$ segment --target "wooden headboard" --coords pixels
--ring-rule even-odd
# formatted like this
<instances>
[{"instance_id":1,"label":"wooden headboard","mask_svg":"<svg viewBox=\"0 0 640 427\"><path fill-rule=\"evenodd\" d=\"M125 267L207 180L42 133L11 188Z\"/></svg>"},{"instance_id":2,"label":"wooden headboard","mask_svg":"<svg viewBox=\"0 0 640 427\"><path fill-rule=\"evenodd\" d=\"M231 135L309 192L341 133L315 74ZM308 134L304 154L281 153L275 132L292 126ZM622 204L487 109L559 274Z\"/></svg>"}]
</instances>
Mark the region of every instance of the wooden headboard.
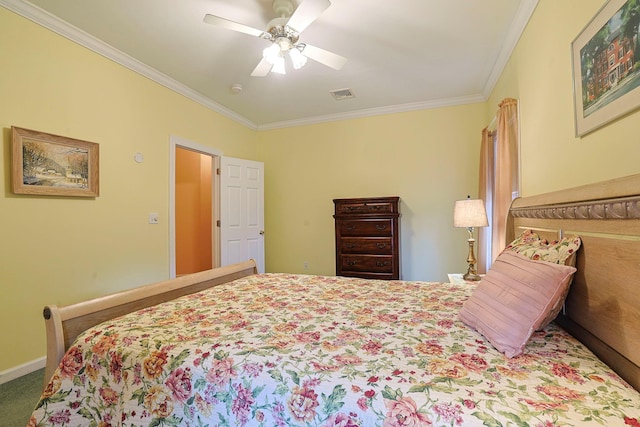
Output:
<instances>
[{"instance_id":1,"label":"wooden headboard","mask_svg":"<svg viewBox=\"0 0 640 427\"><path fill-rule=\"evenodd\" d=\"M562 313L555 321L581 341L636 389L640 390L640 174L537 196L515 199L509 214L507 241L511 240L525 229L532 229L550 240L576 234L582 238L582 246L576 257L576 273Z\"/></svg>"}]
</instances>

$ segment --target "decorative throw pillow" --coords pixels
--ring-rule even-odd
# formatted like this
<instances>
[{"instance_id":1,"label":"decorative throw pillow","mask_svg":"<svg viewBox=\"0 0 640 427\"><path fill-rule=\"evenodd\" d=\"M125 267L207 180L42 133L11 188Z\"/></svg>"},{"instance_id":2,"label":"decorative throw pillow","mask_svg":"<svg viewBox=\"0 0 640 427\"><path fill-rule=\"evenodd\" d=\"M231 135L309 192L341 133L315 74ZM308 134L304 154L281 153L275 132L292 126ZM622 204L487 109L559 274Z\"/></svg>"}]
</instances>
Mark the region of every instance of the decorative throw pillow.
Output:
<instances>
[{"instance_id":1,"label":"decorative throw pillow","mask_svg":"<svg viewBox=\"0 0 640 427\"><path fill-rule=\"evenodd\" d=\"M575 265L575 254L581 245L581 238L578 236L570 236L554 242L547 243L543 240L538 240L512 247L511 250L532 259L573 266Z\"/></svg>"},{"instance_id":2,"label":"decorative throw pillow","mask_svg":"<svg viewBox=\"0 0 640 427\"><path fill-rule=\"evenodd\" d=\"M512 251L506 251L499 255L491 268L470 297L464 304L459 314L460 319L466 324L479 332L497 349L510 358L521 354L533 332L539 329L554 308L561 305L573 275L577 269L573 267L534 260Z\"/></svg>"},{"instance_id":3,"label":"decorative throw pillow","mask_svg":"<svg viewBox=\"0 0 640 427\"><path fill-rule=\"evenodd\" d=\"M575 266L576 258L576 253L581 245L581 238L577 236L566 237L560 240L549 243L531 230L526 230L504 249L514 251L531 259L549 262L571 266ZM537 330L542 330L557 317L562 308L563 303L567 296L571 282L571 279L562 296L558 301L556 305L550 309L548 315L540 325Z\"/></svg>"},{"instance_id":4,"label":"decorative throw pillow","mask_svg":"<svg viewBox=\"0 0 640 427\"><path fill-rule=\"evenodd\" d=\"M531 245L533 243L537 243L541 242L547 243L546 240L541 240L540 236L536 233L531 230L525 230L525 231L508 245L507 245L505 249L514 250L518 251L518 248Z\"/></svg>"},{"instance_id":5,"label":"decorative throw pillow","mask_svg":"<svg viewBox=\"0 0 640 427\"><path fill-rule=\"evenodd\" d=\"M575 266L576 258L576 253L581 245L581 239L577 236L565 237L559 241L555 241L548 243L546 239L541 239L539 235L532 230L526 230L504 249L511 250L526 256L531 259L538 260L571 266ZM559 300L556 306L551 309L546 318L539 327L538 330L544 329L549 323L555 319L561 310L569 290L569 286L566 287L565 293Z\"/></svg>"}]
</instances>

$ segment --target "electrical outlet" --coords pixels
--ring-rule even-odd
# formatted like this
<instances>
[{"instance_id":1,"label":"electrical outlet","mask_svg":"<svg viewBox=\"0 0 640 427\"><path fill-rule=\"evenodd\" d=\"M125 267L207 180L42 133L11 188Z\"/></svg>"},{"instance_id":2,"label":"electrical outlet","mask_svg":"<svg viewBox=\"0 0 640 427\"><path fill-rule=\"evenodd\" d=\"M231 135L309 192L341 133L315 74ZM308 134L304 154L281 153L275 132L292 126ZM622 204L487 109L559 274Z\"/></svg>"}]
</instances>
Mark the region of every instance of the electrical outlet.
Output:
<instances>
[{"instance_id":1,"label":"electrical outlet","mask_svg":"<svg viewBox=\"0 0 640 427\"><path fill-rule=\"evenodd\" d=\"M303 264L303 266L304 270L308 270L309 266L309 265L308 261L304 261Z\"/></svg>"},{"instance_id":2,"label":"electrical outlet","mask_svg":"<svg viewBox=\"0 0 640 427\"><path fill-rule=\"evenodd\" d=\"M159 224L159 214L157 213L150 213L149 216L148 223L151 224Z\"/></svg>"}]
</instances>

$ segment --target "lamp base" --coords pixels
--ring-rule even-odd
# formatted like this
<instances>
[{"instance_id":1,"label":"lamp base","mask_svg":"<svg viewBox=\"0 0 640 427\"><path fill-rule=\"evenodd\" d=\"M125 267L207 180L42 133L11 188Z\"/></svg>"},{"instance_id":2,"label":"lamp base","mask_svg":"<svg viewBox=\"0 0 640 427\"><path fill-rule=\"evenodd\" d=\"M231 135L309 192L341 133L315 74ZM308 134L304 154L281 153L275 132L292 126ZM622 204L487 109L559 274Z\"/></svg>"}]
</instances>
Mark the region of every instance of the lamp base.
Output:
<instances>
[{"instance_id":1,"label":"lamp base","mask_svg":"<svg viewBox=\"0 0 640 427\"><path fill-rule=\"evenodd\" d=\"M467 281L479 281L483 278L481 276L475 273L469 272L467 272L467 273L463 275L463 279Z\"/></svg>"},{"instance_id":2,"label":"lamp base","mask_svg":"<svg viewBox=\"0 0 640 427\"><path fill-rule=\"evenodd\" d=\"M467 259L468 267L468 271L463 275L463 279L469 281L477 281L481 280L481 276L477 275L476 264L476 260L474 252L474 248L475 240L472 233L472 228L469 228L469 237L468 241L469 247L469 251Z\"/></svg>"}]
</instances>

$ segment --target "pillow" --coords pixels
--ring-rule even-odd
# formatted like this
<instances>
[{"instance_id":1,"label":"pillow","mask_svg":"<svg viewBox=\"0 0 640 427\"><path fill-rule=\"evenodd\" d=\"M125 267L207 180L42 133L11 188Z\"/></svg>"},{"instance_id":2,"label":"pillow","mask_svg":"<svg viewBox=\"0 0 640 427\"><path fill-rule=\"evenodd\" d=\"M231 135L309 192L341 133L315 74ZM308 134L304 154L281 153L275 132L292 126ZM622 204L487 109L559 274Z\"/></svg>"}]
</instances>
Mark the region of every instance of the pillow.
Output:
<instances>
[{"instance_id":1,"label":"pillow","mask_svg":"<svg viewBox=\"0 0 640 427\"><path fill-rule=\"evenodd\" d=\"M576 253L581 245L581 238L577 236L572 236L563 238L559 241L548 243L544 240L536 240L530 239L528 242L523 239L518 243L518 239L514 240L516 244L511 247L512 250L531 259L567 265L568 266L575 266L576 258ZM571 280L565 290L564 294L558 301L556 305L550 309L547 316L537 330L542 330L557 317L562 308L563 303L568 293ZM524 231L523 236L528 232ZM529 232L536 236L536 233Z\"/></svg>"},{"instance_id":2,"label":"pillow","mask_svg":"<svg viewBox=\"0 0 640 427\"><path fill-rule=\"evenodd\" d=\"M581 238L577 236L566 237L560 240L549 243L545 239L541 239L539 235L531 230L525 230L521 235L508 245L505 249L514 251L535 260L539 260L572 266L575 266L576 260L576 253L581 245ZM537 330L542 330L557 317L562 308L563 303L568 293L571 280L570 280L564 294L559 300L556 306L551 309L545 319Z\"/></svg>"},{"instance_id":3,"label":"pillow","mask_svg":"<svg viewBox=\"0 0 640 427\"><path fill-rule=\"evenodd\" d=\"M559 241L548 243L543 240L537 240L513 246L510 249L527 257L534 260L538 260L573 266L575 265L575 254L581 245L581 238L577 236L564 237Z\"/></svg>"},{"instance_id":4,"label":"pillow","mask_svg":"<svg viewBox=\"0 0 640 427\"><path fill-rule=\"evenodd\" d=\"M462 307L459 316L464 323L481 333L495 348L510 358L521 354L533 332L541 327L555 307L561 306L572 277L576 270L574 267L533 260L529 258L512 251L506 251L499 255L491 268Z\"/></svg>"},{"instance_id":5,"label":"pillow","mask_svg":"<svg viewBox=\"0 0 640 427\"><path fill-rule=\"evenodd\" d=\"M508 245L507 245L505 249L516 250L520 247L524 245L529 245L533 243L540 242L541 240L539 235L531 230L526 230L513 241ZM546 240L543 240L544 243L547 243Z\"/></svg>"}]
</instances>

